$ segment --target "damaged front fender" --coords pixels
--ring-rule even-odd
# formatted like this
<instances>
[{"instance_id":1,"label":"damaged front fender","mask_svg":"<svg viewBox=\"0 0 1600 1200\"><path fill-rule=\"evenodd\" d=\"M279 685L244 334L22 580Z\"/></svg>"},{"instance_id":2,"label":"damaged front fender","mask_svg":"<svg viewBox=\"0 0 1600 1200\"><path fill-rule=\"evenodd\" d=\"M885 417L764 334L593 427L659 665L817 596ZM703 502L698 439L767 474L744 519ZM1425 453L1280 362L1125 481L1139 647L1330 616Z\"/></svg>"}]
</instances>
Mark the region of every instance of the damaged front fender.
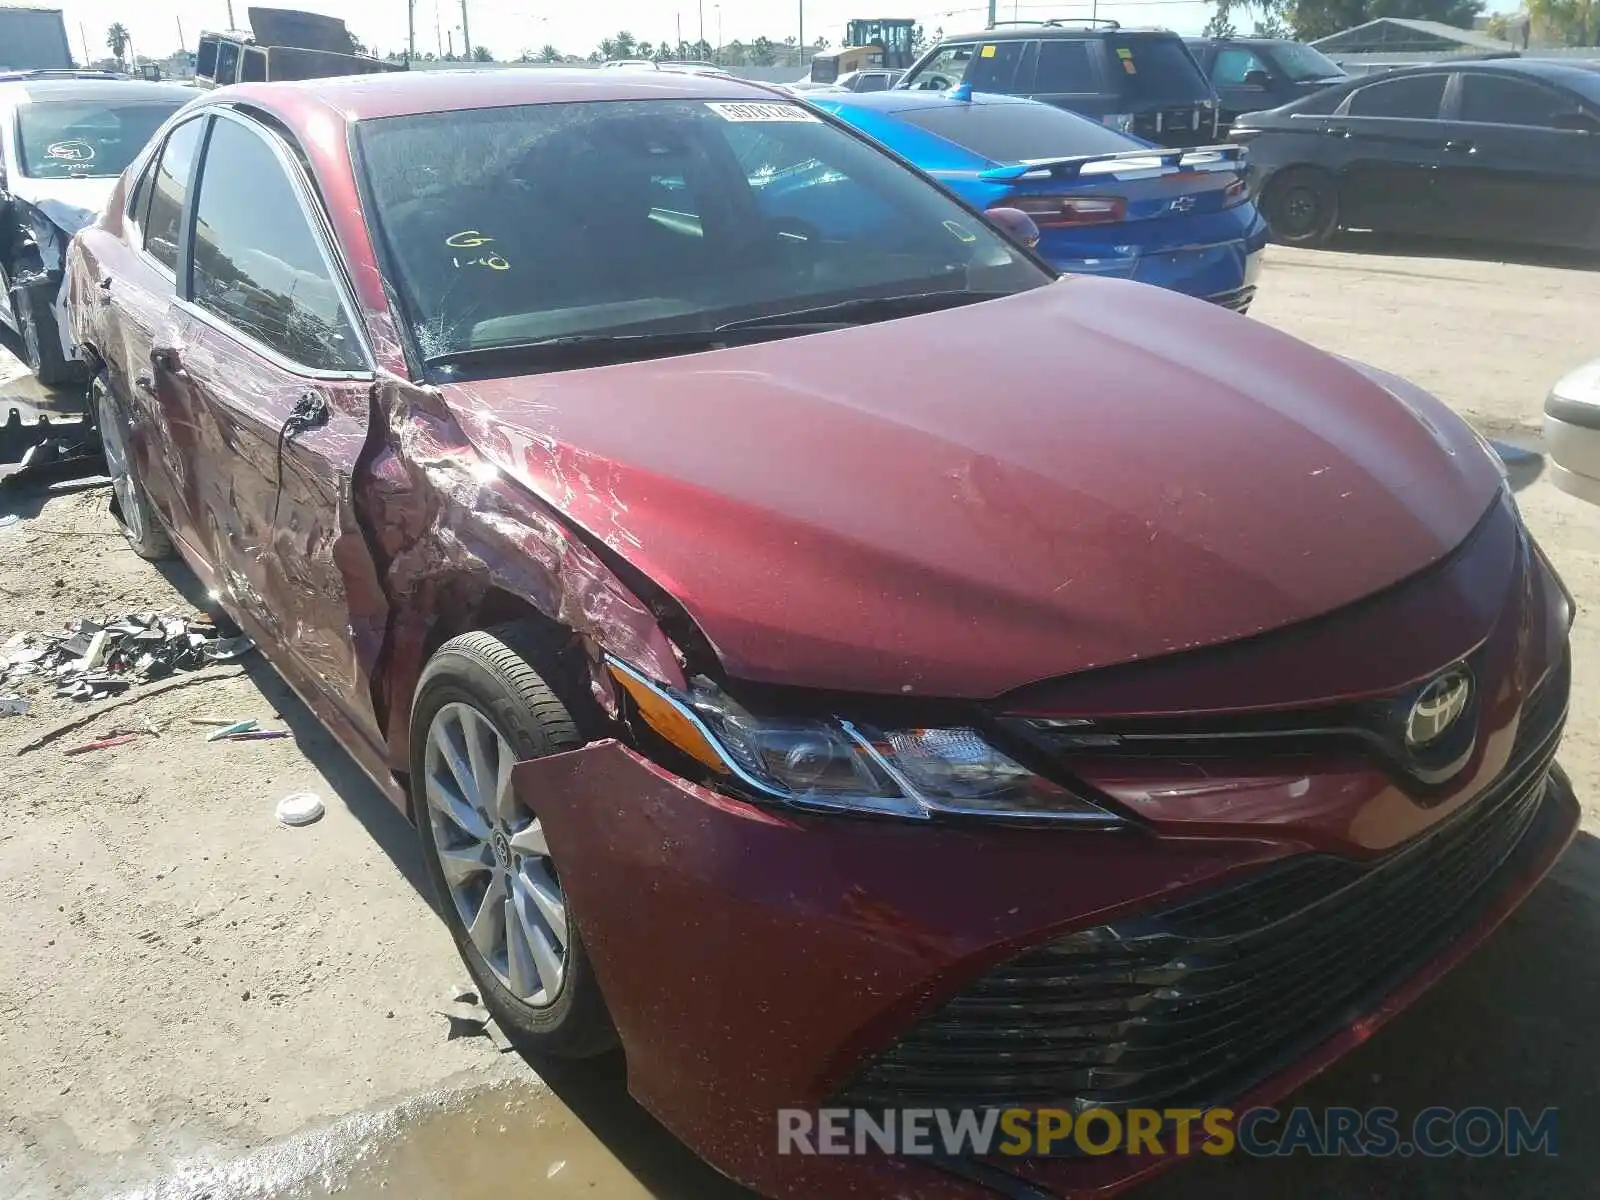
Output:
<instances>
[{"instance_id":1,"label":"damaged front fender","mask_svg":"<svg viewBox=\"0 0 1600 1200\"><path fill-rule=\"evenodd\" d=\"M381 677L374 681L376 706L386 716L391 764L399 772L407 768L410 704L427 657L447 637L479 626L490 594L510 594L583 641L590 654L592 687L603 708L615 711L610 679L599 665L600 651L621 658L665 683L685 685L679 660L650 608L554 512L478 454L438 392L386 375L377 383L369 449L357 474L357 504L390 605L391 616Z\"/></svg>"}]
</instances>

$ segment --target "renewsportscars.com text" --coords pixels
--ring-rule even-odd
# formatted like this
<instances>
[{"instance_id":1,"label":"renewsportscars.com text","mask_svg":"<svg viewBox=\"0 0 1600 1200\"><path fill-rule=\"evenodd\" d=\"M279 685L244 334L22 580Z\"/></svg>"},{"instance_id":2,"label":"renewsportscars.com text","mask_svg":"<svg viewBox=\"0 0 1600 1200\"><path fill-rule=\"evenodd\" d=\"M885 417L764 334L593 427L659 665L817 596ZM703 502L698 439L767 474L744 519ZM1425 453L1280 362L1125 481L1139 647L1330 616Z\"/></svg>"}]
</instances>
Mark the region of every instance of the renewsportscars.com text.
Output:
<instances>
[{"instance_id":1,"label":"renewsportscars.com text","mask_svg":"<svg viewBox=\"0 0 1600 1200\"><path fill-rule=\"evenodd\" d=\"M1428 1107L1405 1121L1396 1108L1256 1108L1239 1112L1226 1108L1070 1112L1065 1109L784 1109L777 1112L779 1154L840 1155L879 1153L909 1155L986 1156L1102 1155L1119 1152L1131 1155L1246 1154L1257 1158L1302 1154L1313 1157L1556 1155L1556 1110Z\"/></svg>"}]
</instances>

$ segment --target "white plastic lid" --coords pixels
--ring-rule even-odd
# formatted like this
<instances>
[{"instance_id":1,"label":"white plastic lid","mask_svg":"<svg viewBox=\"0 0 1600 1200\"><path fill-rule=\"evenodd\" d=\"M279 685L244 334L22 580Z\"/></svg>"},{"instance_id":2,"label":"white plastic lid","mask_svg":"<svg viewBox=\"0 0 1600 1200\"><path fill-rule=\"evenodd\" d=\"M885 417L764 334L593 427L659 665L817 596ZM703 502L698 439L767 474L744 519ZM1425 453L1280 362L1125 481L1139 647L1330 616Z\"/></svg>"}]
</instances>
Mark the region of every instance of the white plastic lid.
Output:
<instances>
[{"instance_id":1,"label":"white plastic lid","mask_svg":"<svg viewBox=\"0 0 1600 1200\"><path fill-rule=\"evenodd\" d=\"M315 793L296 793L285 797L277 804L277 817L282 824L293 827L304 826L316 822L324 815L325 808L322 800Z\"/></svg>"}]
</instances>

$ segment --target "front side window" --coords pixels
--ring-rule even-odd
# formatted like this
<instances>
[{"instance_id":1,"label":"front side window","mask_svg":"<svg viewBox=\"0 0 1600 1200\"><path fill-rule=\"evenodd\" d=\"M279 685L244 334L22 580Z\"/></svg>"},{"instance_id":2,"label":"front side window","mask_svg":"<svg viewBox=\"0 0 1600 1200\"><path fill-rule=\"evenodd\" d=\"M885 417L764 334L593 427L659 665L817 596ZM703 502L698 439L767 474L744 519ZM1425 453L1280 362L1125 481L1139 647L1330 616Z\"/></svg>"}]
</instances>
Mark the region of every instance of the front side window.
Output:
<instances>
[{"instance_id":1,"label":"front side window","mask_svg":"<svg viewBox=\"0 0 1600 1200\"><path fill-rule=\"evenodd\" d=\"M1046 282L1050 277L947 195L882 152L794 103L662 100L547 104L376 119L357 125L357 142L378 240L385 247L391 279L425 358L556 337L711 331L726 322L853 299L935 292L1017 291Z\"/></svg>"},{"instance_id":2,"label":"front side window","mask_svg":"<svg viewBox=\"0 0 1600 1200\"><path fill-rule=\"evenodd\" d=\"M149 254L175 274L177 268L183 211L192 170L205 123L205 119L193 119L177 126L168 137L155 172L144 233L144 247Z\"/></svg>"},{"instance_id":3,"label":"front side window","mask_svg":"<svg viewBox=\"0 0 1600 1200\"><path fill-rule=\"evenodd\" d=\"M961 83L977 50L976 44L972 43L946 45L942 48L919 70L911 78L907 86L916 90L948 90Z\"/></svg>"},{"instance_id":4,"label":"front side window","mask_svg":"<svg viewBox=\"0 0 1600 1200\"><path fill-rule=\"evenodd\" d=\"M19 106L18 165L23 176L42 179L113 178L121 174L180 105L175 102L116 103L49 101Z\"/></svg>"},{"instance_id":5,"label":"front side window","mask_svg":"<svg viewBox=\"0 0 1600 1200\"><path fill-rule=\"evenodd\" d=\"M196 205L192 285L194 303L289 361L318 371L357 371L366 369L360 346L297 190L265 137L235 120L218 119L206 149Z\"/></svg>"},{"instance_id":6,"label":"front side window","mask_svg":"<svg viewBox=\"0 0 1600 1200\"><path fill-rule=\"evenodd\" d=\"M1274 44L1271 54L1282 73L1293 82L1327 81L1345 79L1346 73L1338 64L1309 45L1293 42L1280 42Z\"/></svg>"},{"instance_id":7,"label":"front side window","mask_svg":"<svg viewBox=\"0 0 1600 1200\"><path fill-rule=\"evenodd\" d=\"M1565 100L1558 93L1519 79L1485 74L1469 73L1463 76L1460 119L1466 122L1548 128L1555 128L1555 115L1573 110L1577 104Z\"/></svg>"},{"instance_id":8,"label":"front side window","mask_svg":"<svg viewBox=\"0 0 1600 1200\"><path fill-rule=\"evenodd\" d=\"M1444 74L1408 76L1380 82L1358 89L1352 94L1347 111L1350 116L1422 119L1434 119L1438 116L1447 78Z\"/></svg>"},{"instance_id":9,"label":"front side window","mask_svg":"<svg viewBox=\"0 0 1600 1200\"><path fill-rule=\"evenodd\" d=\"M1218 86L1237 86L1245 84L1247 76L1254 71L1267 72L1267 66L1252 51L1238 47L1229 47L1219 50L1211 70L1211 81Z\"/></svg>"}]
</instances>

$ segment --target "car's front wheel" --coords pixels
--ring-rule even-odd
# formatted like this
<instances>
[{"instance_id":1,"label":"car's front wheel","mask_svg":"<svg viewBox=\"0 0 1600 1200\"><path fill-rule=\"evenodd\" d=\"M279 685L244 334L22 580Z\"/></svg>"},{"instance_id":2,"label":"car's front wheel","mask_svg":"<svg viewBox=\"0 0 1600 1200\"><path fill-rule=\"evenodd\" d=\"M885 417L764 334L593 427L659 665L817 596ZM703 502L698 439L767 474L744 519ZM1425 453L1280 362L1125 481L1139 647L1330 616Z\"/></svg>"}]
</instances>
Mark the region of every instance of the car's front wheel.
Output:
<instances>
[{"instance_id":1,"label":"car's front wheel","mask_svg":"<svg viewBox=\"0 0 1600 1200\"><path fill-rule=\"evenodd\" d=\"M412 718L411 789L423 850L445 920L486 1006L510 1038L529 1051L571 1059L601 1053L615 1045L615 1035L561 882L561 872L538 814L510 785L512 763L579 748L584 742L570 711L545 678L560 674L559 658L540 629L520 623L453 638L432 657L420 680Z\"/></svg>"},{"instance_id":2,"label":"car's front wheel","mask_svg":"<svg viewBox=\"0 0 1600 1200\"><path fill-rule=\"evenodd\" d=\"M1338 228L1339 221L1337 188L1333 179L1327 172L1311 167L1295 167L1282 171L1271 180L1267 187L1263 207L1270 231L1278 242L1292 245L1315 246L1326 242Z\"/></svg>"},{"instance_id":3,"label":"car's front wheel","mask_svg":"<svg viewBox=\"0 0 1600 1200\"><path fill-rule=\"evenodd\" d=\"M84 365L69 357L62 350L55 314L46 291L36 287L23 287L12 291L13 306L28 365L40 383L51 386L82 382Z\"/></svg>"}]
</instances>

